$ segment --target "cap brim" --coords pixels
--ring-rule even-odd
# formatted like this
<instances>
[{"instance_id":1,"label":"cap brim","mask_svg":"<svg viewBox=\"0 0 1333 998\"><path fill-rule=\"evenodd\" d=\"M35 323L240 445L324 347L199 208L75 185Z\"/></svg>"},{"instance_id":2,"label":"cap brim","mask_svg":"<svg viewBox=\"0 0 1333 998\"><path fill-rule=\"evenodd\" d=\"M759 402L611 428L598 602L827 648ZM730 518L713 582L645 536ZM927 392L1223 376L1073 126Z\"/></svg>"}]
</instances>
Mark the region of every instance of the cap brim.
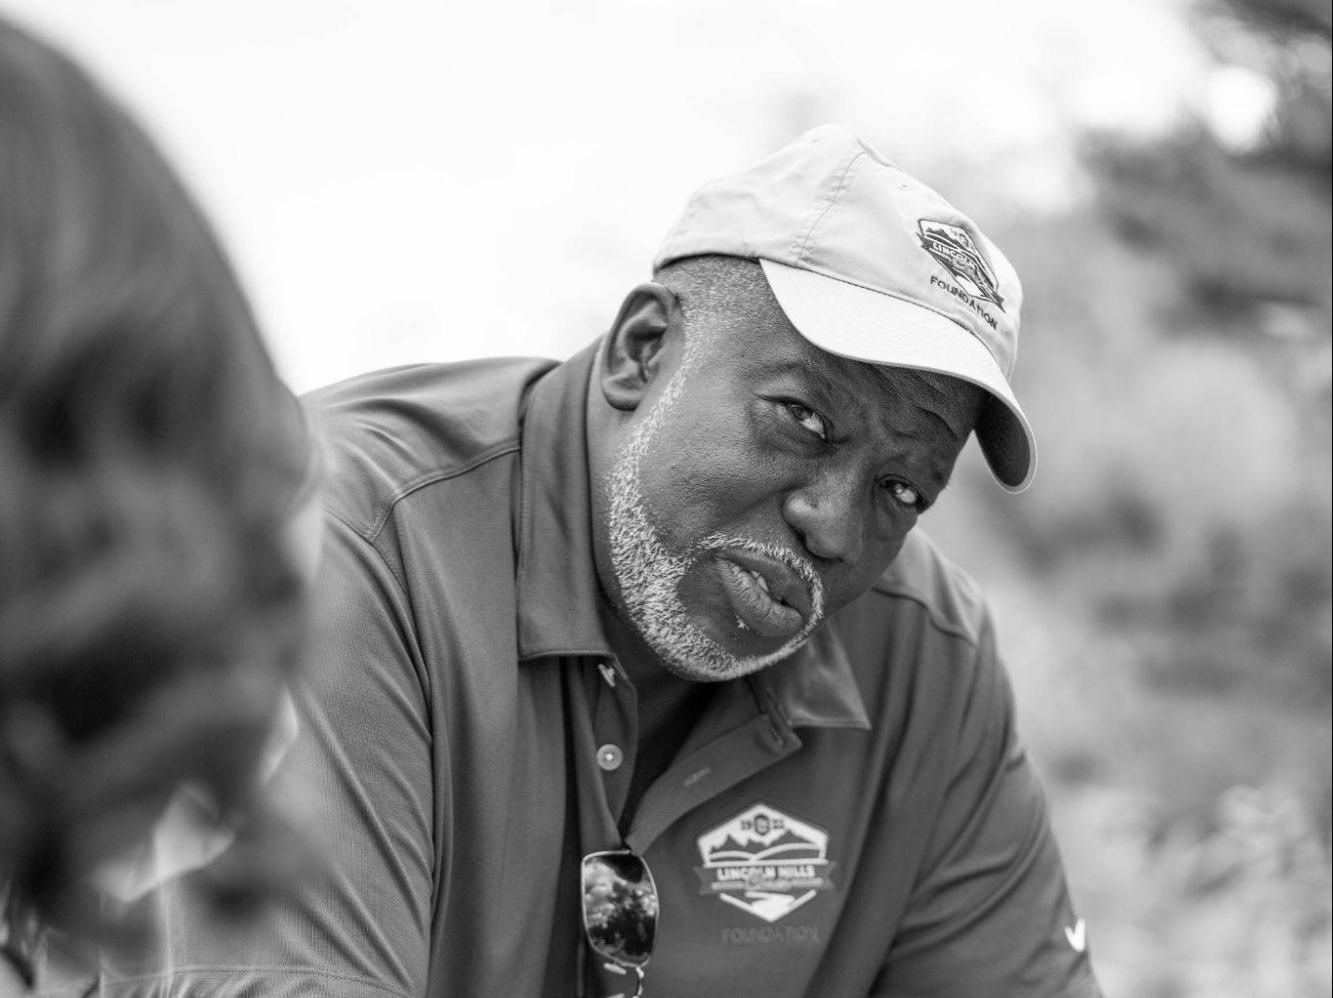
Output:
<instances>
[{"instance_id":1,"label":"cap brim","mask_svg":"<svg viewBox=\"0 0 1333 998\"><path fill-rule=\"evenodd\" d=\"M797 330L813 344L831 353L871 363L931 371L962 379L983 388L997 404L983 404L975 427L981 449L997 482L1008 491L1020 492L1029 486L1036 468L1036 444L1029 422L1015 398L1006 378L988 349L964 327L944 315L919 304L814 272L761 258L760 263L779 304Z\"/></svg>"}]
</instances>

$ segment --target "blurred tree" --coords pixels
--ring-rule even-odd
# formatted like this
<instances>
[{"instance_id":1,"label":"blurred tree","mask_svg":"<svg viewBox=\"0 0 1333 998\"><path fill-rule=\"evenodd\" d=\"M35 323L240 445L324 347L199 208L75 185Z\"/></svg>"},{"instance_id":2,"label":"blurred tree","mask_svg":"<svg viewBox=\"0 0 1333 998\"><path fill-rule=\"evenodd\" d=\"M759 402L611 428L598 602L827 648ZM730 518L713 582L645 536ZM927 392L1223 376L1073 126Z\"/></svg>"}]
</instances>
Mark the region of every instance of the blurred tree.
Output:
<instances>
[{"instance_id":1,"label":"blurred tree","mask_svg":"<svg viewBox=\"0 0 1333 998\"><path fill-rule=\"evenodd\" d=\"M1190 690L1242 687L1326 712L1333 692L1330 635L1333 572L1330 568L1331 329L1333 317L1333 99L1330 83L1331 0L1202 0L1192 15L1215 61L1213 99L1164 139L1136 140L1121 134L1089 134L1083 147L1102 215L1120 247L1102 247L1093 265L1085 248L1081 290L1102 277L1143 302L1110 324L1084 318L1081 325L1120 344L1085 347L1081 360L1098 364L1100 382L1086 389L1104 396L1100 469L1082 488L1065 483L1027 513L1031 554L1044 564L1098 564L1097 598L1105 620L1120 631L1151 638L1143 664L1149 678ZM1137 425L1116 446L1120 417ZM1084 289L1069 314L1094 304ZM1107 561L1129 565L1126 571L1106 573ZM1054 268L1069 276L1068 253ZM1083 246L1093 244L1086 219Z\"/></svg>"},{"instance_id":2,"label":"blurred tree","mask_svg":"<svg viewBox=\"0 0 1333 998\"><path fill-rule=\"evenodd\" d=\"M1096 201L1058 218L1017 218L1002 235L1025 282L1025 350L1018 389L1041 435L1041 466L1033 489L1017 504L991 491L978 492L1050 599L1068 598L1098 650L1077 666L1088 675L1127 663L1137 688L1125 717L1098 717L1110 750L1083 761L1094 725L1069 729L1070 770L1140 785L1164 802L1164 822L1213 823L1217 795L1233 784L1298 785L1326 844L1330 824L1328 730L1333 688L1333 420L1330 413L1333 231L1329 0L1213 0L1194 14L1223 80L1238 70L1266 102L1250 102L1249 128L1226 127L1237 106L1203 106L1171 134L1148 139L1120 134L1088 134L1083 150ZM1222 741L1242 717L1283 720L1258 725L1241 753ZM1198 759L1184 794L1162 760Z\"/></svg>"},{"instance_id":3,"label":"blurred tree","mask_svg":"<svg viewBox=\"0 0 1333 998\"><path fill-rule=\"evenodd\" d=\"M1127 145L1122 138L1092 137L1086 158L1093 168L1107 212L1130 242L1155 250L1175 267L1213 331L1291 337L1328 338L1330 306L1330 184L1333 179L1333 103L1330 92L1330 39L1333 10L1329 0L1211 0L1196 9L1195 19L1218 64L1215 82L1248 75L1253 89L1270 87L1268 112L1252 123L1234 121L1247 113L1233 91L1220 90L1209 111L1165 140L1150 144Z\"/></svg>"},{"instance_id":4,"label":"blurred tree","mask_svg":"<svg viewBox=\"0 0 1333 998\"><path fill-rule=\"evenodd\" d=\"M1016 502L991 487L974 452L960 464L960 489L929 525L981 572L997 606L1030 742L1048 774L1077 896L1097 936L1099 965L1108 994L1225 998L1315 998L1329 995L1332 945L1330 715L1333 687L1333 422L1331 406L1333 160L1329 0L1207 0L1192 16L1216 63L1206 98L1170 135L1089 134L1081 150L1095 197L1058 215L1013 211L994 229L1024 279L1024 345L1016 387L1038 432L1042 460L1032 489Z\"/></svg>"}]
</instances>

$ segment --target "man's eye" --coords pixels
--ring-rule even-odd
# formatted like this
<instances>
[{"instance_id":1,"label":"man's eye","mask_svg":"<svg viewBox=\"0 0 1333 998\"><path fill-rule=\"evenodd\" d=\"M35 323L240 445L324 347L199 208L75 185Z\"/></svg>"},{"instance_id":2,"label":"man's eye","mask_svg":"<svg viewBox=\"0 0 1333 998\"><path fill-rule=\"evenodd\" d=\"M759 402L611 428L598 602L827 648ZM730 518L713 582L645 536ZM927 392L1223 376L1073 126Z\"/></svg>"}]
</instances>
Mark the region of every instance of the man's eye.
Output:
<instances>
[{"instance_id":1,"label":"man's eye","mask_svg":"<svg viewBox=\"0 0 1333 998\"><path fill-rule=\"evenodd\" d=\"M797 402L786 402L786 407L791 415L802 428L815 435L822 441L827 441L827 427L823 418L819 413L805 405Z\"/></svg>"},{"instance_id":2,"label":"man's eye","mask_svg":"<svg viewBox=\"0 0 1333 998\"><path fill-rule=\"evenodd\" d=\"M919 492L911 486L903 482L894 480L886 483L886 487L896 502L917 512L923 511L925 505Z\"/></svg>"}]
</instances>

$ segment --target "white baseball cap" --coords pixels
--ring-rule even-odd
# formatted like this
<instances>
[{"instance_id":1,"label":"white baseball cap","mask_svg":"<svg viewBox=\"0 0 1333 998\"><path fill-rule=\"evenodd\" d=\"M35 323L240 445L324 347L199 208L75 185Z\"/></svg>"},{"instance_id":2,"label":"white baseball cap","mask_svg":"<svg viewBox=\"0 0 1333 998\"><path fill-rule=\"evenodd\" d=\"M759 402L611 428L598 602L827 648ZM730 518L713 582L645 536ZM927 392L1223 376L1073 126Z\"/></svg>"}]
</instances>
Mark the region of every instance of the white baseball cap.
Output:
<instances>
[{"instance_id":1,"label":"white baseball cap","mask_svg":"<svg viewBox=\"0 0 1333 998\"><path fill-rule=\"evenodd\" d=\"M683 257L716 253L758 260L783 311L804 338L830 353L876 364L933 371L974 383L987 391L975 428L981 449L998 483L1015 493L1028 487L1036 467L1036 445L1032 430L1007 381L1015 363L1022 292L1016 272L995 245L970 220L939 195L875 151L844 126L826 125L811 131L746 171L709 182L697 191L654 259L654 270Z\"/></svg>"}]
</instances>

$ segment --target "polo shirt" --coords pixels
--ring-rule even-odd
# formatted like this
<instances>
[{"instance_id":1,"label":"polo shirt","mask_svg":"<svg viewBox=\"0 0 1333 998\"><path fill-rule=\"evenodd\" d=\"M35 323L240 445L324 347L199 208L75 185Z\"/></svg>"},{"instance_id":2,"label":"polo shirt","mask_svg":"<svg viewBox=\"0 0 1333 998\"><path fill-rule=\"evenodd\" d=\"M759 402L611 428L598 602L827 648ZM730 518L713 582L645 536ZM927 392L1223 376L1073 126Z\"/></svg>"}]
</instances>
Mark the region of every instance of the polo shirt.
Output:
<instances>
[{"instance_id":1,"label":"polo shirt","mask_svg":"<svg viewBox=\"0 0 1333 998\"><path fill-rule=\"evenodd\" d=\"M669 767L647 788L632 816L624 812L638 742L635 688L607 642L592 551L585 410L596 345L566 363L512 359L398 368L345 381L307 399L329 442L328 531L317 593L313 648L297 694L302 729L275 782L276 797L307 819L319 871L243 933L218 931L193 905L187 876L149 899L162 936L152 957L107 973L103 995L196 994L437 998L633 993L589 955L581 931L580 857L625 846L646 858L660 893L660 921L645 996L893 996L897 998L1085 998L1096 995L1083 924L1072 909L1038 780L1015 734L1012 698L985 606L972 583L915 530L883 577L785 662L715 688Z\"/></svg>"}]
</instances>

